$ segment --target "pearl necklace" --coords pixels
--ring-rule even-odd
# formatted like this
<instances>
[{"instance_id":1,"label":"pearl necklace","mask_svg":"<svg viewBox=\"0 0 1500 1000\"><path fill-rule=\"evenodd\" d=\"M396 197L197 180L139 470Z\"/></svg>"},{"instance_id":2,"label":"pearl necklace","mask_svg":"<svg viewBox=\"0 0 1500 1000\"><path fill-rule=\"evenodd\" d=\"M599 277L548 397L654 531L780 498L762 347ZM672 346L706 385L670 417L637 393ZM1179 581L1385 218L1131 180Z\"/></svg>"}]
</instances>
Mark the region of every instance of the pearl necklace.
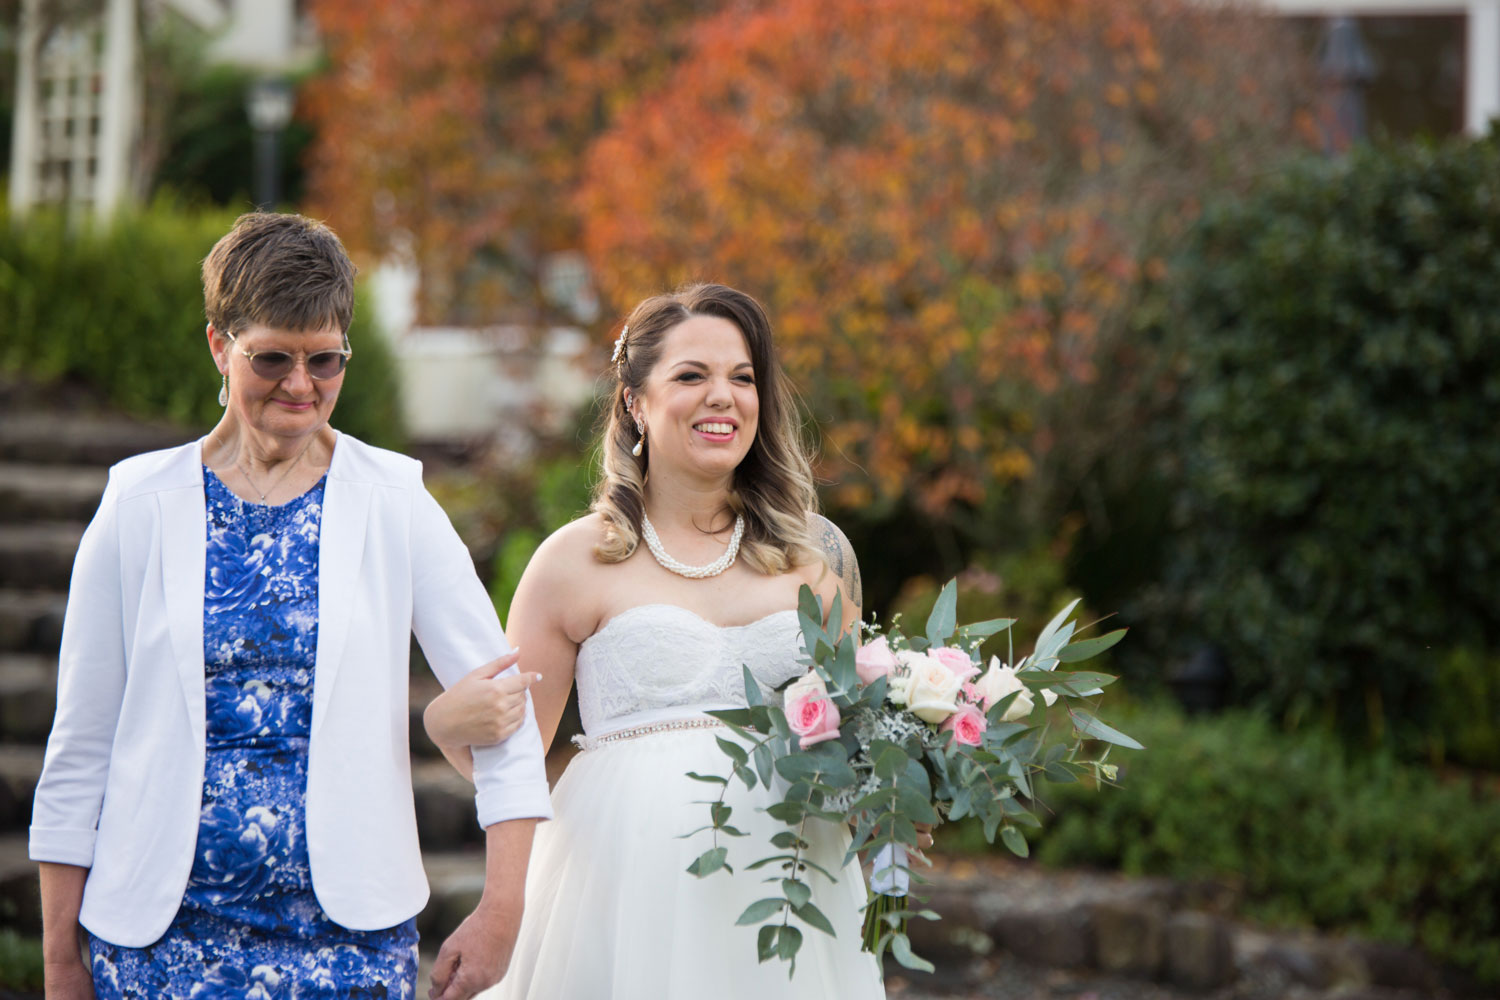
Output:
<instances>
[{"instance_id":1,"label":"pearl necklace","mask_svg":"<svg viewBox=\"0 0 1500 1000\"><path fill-rule=\"evenodd\" d=\"M661 566L671 572L692 579L703 579L721 574L734 563L743 535L745 522L742 515L737 514L732 535L726 550L719 558L708 564L696 567L685 564L667 554L649 518L642 513L642 533L649 550Z\"/></svg>"}]
</instances>

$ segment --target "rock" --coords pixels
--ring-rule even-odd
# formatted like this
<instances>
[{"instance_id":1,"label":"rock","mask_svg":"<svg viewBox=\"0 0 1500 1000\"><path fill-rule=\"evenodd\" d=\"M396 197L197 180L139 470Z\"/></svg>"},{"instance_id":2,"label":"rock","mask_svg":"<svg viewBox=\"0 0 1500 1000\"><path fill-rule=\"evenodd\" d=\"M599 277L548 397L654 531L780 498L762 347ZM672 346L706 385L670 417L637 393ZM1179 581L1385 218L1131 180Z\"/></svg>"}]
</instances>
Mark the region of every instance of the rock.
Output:
<instances>
[{"instance_id":1,"label":"rock","mask_svg":"<svg viewBox=\"0 0 1500 1000\"><path fill-rule=\"evenodd\" d=\"M1093 920L1087 906L1072 905L1056 910L1031 910L1007 909L994 914L988 922L989 936L1003 948L1025 961L1065 969L1077 969L1091 966L1095 952Z\"/></svg>"},{"instance_id":2,"label":"rock","mask_svg":"<svg viewBox=\"0 0 1500 1000\"><path fill-rule=\"evenodd\" d=\"M1095 902L1091 909L1095 938L1095 961L1100 970L1154 979L1159 974L1163 961L1163 950L1166 910L1158 902L1121 899Z\"/></svg>"},{"instance_id":3,"label":"rock","mask_svg":"<svg viewBox=\"0 0 1500 1000\"><path fill-rule=\"evenodd\" d=\"M1388 942L1358 941L1351 946L1357 959L1363 966L1370 983L1377 986L1401 989L1411 989L1429 992L1436 988L1440 975L1435 965L1416 949Z\"/></svg>"},{"instance_id":4,"label":"rock","mask_svg":"<svg viewBox=\"0 0 1500 1000\"><path fill-rule=\"evenodd\" d=\"M1233 980L1235 969L1228 927L1223 920L1210 914L1195 912L1182 912L1169 917L1165 927L1165 953L1167 976L1172 984L1191 990L1206 991L1221 986Z\"/></svg>"}]
</instances>

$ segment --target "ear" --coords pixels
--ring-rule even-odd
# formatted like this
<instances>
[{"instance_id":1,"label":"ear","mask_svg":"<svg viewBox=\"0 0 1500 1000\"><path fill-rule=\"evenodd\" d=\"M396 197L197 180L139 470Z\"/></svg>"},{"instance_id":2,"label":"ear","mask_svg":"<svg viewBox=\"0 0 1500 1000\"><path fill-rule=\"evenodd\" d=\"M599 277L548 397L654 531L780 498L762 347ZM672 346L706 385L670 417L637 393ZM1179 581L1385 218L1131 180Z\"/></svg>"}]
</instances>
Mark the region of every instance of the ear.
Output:
<instances>
[{"instance_id":1,"label":"ear","mask_svg":"<svg viewBox=\"0 0 1500 1000\"><path fill-rule=\"evenodd\" d=\"M205 329L206 337L217 367L223 373L227 373L228 361L227 353L228 347L228 338L219 333L212 322L208 322Z\"/></svg>"}]
</instances>

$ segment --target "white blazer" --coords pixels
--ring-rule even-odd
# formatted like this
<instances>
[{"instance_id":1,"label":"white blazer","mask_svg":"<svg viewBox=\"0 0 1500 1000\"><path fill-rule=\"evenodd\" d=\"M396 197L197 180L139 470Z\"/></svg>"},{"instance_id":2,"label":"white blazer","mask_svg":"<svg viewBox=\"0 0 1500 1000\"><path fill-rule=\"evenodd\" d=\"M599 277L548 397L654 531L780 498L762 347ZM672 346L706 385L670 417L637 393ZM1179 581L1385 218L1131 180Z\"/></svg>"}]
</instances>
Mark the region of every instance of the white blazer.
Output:
<instances>
[{"instance_id":1,"label":"white blazer","mask_svg":"<svg viewBox=\"0 0 1500 1000\"><path fill-rule=\"evenodd\" d=\"M118 945L140 947L158 940L177 913L193 865L205 768L204 590L207 528L200 442L129 458L112 469L104 496L76 556L61 643L57 709L32 810L31 859L89 867L80 920L94 935ZM362 931L394 926L419 913L429 896L419 850L408 754L408 658L412 631L444 686L509 649L494 609L447 517L422 485L420 463L340 434L327 477L320 530L318 627L306 801L306 833L314 892L330 919ZM508 819L552 816L540 738L529 704L525 726L501 745L474 749L477 818L484 827Z\"/></svg>"}]
</instances>

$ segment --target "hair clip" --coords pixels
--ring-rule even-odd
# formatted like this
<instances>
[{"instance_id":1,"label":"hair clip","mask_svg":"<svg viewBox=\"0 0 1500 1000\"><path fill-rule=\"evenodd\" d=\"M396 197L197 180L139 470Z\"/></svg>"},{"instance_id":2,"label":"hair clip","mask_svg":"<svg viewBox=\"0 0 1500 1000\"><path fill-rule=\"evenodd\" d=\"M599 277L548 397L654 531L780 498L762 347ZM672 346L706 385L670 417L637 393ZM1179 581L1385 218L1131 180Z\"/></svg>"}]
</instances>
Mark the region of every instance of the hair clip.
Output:
<instances>
[{"instance_id":1,"label":"hair clip","mask_svg":"<svg viewBox=\"0 0 1500 1000\"><path fill-rule=\"evenodd\" d=\"M618 364L626 353L626 340L628 332L628 324L621 329L623 330L614 344L611 362Z\"/></svg>"}]
</instances>

